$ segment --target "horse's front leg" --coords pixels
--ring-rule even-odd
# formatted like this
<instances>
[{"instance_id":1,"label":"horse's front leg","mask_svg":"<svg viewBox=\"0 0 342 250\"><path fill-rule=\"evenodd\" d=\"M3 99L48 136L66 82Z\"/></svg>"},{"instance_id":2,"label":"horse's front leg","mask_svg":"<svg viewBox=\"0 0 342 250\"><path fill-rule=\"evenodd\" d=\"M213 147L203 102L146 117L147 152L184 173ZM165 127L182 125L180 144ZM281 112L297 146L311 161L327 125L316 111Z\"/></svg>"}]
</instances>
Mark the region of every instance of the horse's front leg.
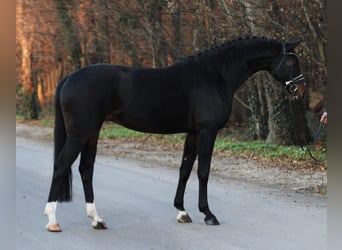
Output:
<instances>
[{"instance_id":1,"label":"horse's front leg","mask_svg":"<svg viewBox=\"0 0 342 250\"><path fill-rule=\"evenodd\" d=\"M191 218L187 213L184 208L184 194L186 186L187 181L189 177L195 160L197 156L197 141L198 135L189 133L186 137L185 141L184 146L182 161L179 173L179 179L176 193L174 201L174 205L179 211L177 218L178 222L183 223L188 223L192 222Z\"/></svg>"},{"instance_id":2,"label":"horse's front leg","mask_svg":"<svg viewBox=\"0 0 342 250\"><path fill-rule=\"evenodd\" d=\"M215 138L216 140L217 131L205 130L207 131L201 131L199 135L198 156L198 168L199 190L199 210L205 214L205 223L208 225L219 225L219 222L209 209L207 193L207 187L209 176L211 160L214 146Z\"/></svg>"}]
</instances>

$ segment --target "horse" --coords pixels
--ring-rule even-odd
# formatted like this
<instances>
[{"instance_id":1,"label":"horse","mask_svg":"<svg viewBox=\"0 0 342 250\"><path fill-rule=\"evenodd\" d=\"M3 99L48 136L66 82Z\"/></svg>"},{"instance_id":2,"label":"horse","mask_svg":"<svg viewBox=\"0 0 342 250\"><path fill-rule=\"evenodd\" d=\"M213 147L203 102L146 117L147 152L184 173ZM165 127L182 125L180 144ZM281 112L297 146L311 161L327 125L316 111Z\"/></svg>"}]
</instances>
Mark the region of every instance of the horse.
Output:
<instances>
[{"instance_id":1,"label":"horse","mask_svg":"<svg viewBox=\"0 0 342 250\"><path fill-rule=\"evenodd\" d=\"M150 68L105 64L95 64L84 67L70 74L60 81L56 88L55 95L54 158L53 172L50 190L44 213L48 216L47 231L60 232L61 228L56 218L57 202L71 201L72 195L72 165L80 153L79 171L83 185L87 214L92 220L92 226L96 229L106 229L107 225L99 215L95 205L93 189L93 172L100 129L105 120L109 120L130 129L147 133L167 134L180 133L186 134L180 167L178 183L173 206L178 209L177 220L181 223L193 222L184 207L184 192L195 160L198 156L198 171L199 191L198 208L205 216L204 220L207 225L220 225L219 221L209 208L207 196L207 187L214 144L218 131L227 124L232 108L233 96L236 91L250 76L259 71L268 71L278 83L282 84L294 98L302 98L306 89L298 58L294 50L301 41L282 41L261 37L240 37L182 59L167 67Z\"/></svg>"}]
</instances>

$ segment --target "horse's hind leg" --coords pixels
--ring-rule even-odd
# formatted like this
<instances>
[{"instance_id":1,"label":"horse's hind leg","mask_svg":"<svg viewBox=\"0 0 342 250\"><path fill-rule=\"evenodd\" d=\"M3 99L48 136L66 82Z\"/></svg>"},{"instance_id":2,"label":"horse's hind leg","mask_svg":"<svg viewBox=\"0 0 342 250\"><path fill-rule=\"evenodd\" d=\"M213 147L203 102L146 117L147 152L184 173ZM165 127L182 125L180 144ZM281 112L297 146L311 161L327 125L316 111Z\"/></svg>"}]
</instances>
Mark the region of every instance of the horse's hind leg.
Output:
<instances>
[{"instance_id":1,"label":"horse's hind leg","mask_svg":"<svg viewBox=\"0 0 342 250\"><path fill-rule=\"evenodd\" d=\"M174 201L174 205L179 211L177 218L178 222L183 223L188 223L193 222L189 216L185 211L184 206L184 194L186 186L187 181L189 177L195 160L197 155L197 134L192 134L188 133L185 140L181 166L180 168L178 185Z\"/></svg>"},{"instance_id":2,"label":"horse's hind leg","mask_svg":"<svg viewBox=\"0 0 342 250\"><path fill-rule=\"evenodd\" d=\"M93 178L94 164L96 155L98 136L98 131L95 135L90 137L90 138L82 150L81 155L79 170L81 176L84 192L86 204L86 209L88 217L93 219L92 225L94 229L107 229L106 225L103 220L98 214L95 205L94 201L93 182Z\"/></svg>"},{"instance_id":3,"label":"horse's hind leg","mask_svg":"<svg viewBox=\"0 0 342 250\"><path fill-rule=\"evenodd\" d=\"M72 177L71 168L72 164L75 160L79 154L83 146L82 141L75 137L69 136L68 137L61 151L58 156L55 160L54 165L54 171L51 185L49 194L48 201L45 208L45 213L48 217L49 222L48 222L47 226L48 231L55 232L60 232L61 230L56 218L56 211L57 201L71 201L72 191L71 181Z\"/></svg>"}]
</instances>

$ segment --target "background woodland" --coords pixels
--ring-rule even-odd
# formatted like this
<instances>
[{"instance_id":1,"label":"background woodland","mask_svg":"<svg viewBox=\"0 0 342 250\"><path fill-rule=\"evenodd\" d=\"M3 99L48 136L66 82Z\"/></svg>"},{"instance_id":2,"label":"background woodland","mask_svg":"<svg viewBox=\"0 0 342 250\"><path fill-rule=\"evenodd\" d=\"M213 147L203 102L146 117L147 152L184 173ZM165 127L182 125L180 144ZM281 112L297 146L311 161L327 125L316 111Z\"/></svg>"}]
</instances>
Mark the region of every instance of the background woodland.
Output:
<instances>
[{"instance_id":1,"label":"background woodland","mask_svg":"<svg viewBox=\"0 0 342 250\"><path fill-rule=\"evenodd\" d=\"M29 119L38 119L43 116L51 116L53 112L53 98L56 85L66 75L84 66L95 63L106 63L150 67L168 66L178 60L210 47L240 36L262 36L283 40L302 40L296 51L300 60L302 70L309 88L309 93L306 97L303 104L291 102L286 91L267 73L261 72L251 77L235 95L232 115L228 127L237 127L246 129L249 139L264 140L268 142L287 145L298 144L309 141L326 104L327 80L327 0L144 0L26 0L16 0L16 82L17 114Z\"/></svg>"}]
</instances>

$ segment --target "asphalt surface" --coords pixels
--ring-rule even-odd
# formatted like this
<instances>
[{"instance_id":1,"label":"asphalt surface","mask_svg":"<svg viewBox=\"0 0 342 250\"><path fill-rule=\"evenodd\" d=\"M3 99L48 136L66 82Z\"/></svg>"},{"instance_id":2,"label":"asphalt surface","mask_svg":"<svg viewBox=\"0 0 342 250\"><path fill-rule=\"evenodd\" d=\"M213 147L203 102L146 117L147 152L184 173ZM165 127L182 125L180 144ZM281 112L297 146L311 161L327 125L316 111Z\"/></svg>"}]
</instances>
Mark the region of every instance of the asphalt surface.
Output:
<instances>
[{"instance_id":1,"label":"asphalt surface","mask_svg":"<svg viewBox=\"0 0 342 250\"><path fill-rule=\"evenodd\" d=\"M206 226L203 220L204 216L197 209L198 185L196 174L192 173L185 196L185 206L193 221L191 224L179 224L176 220L177 210L172 206L179 170L132 161L112 159L108 157L98 156L95 164L94 181L96 206L99 214L106 222L108 229L103 231L97 231L91 228L91 221L86 215L85 205L76 161L73 167L73 177L74 197L71 203L59 203L57 207L57 218L63 230L61 233L49 233L45 228L48 219L43 213L49 189L52 171L52 162L53 150L50 144L45 144L18 137L16 143L16 243L17 249L170 249L210 249L293 250L326 250L327 231L326 226L326 216L327 206L326 199L318 195L290 193L277 188L264 187L234 180L222 179L211 176L209 180L209 202L211 209L221 223L219 226Z\"/></svg>"}]
</instances>

